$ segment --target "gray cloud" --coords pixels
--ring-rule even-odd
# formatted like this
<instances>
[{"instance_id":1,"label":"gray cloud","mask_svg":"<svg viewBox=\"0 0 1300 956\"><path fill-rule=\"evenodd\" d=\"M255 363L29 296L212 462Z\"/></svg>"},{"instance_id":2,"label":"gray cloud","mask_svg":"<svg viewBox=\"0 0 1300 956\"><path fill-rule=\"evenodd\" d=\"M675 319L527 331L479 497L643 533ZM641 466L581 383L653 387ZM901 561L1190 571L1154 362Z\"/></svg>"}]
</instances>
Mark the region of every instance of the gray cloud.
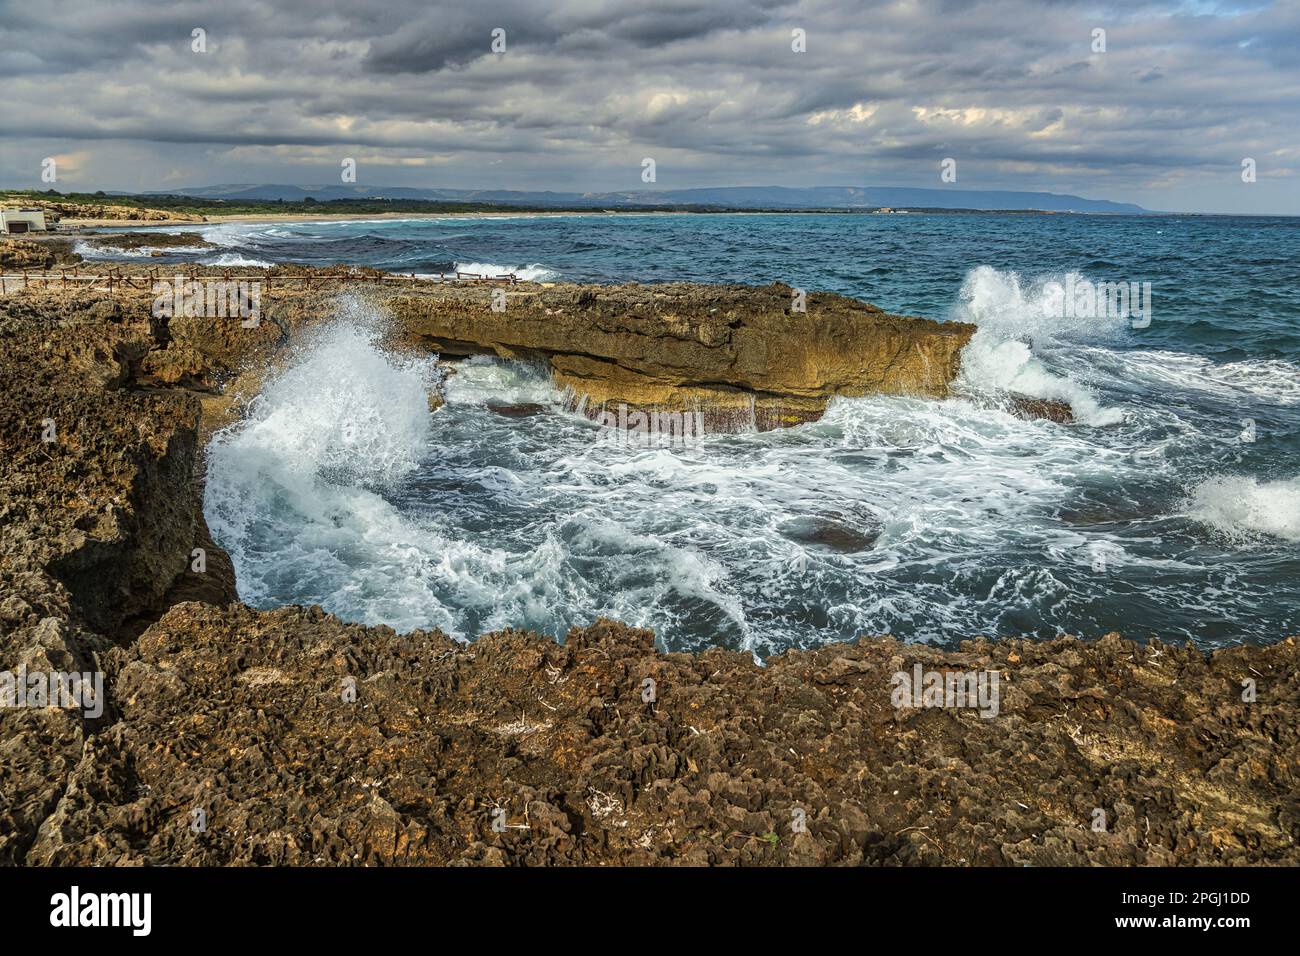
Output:
<instances>
[{"instance_id":1,"label":"gray cloud","mask_svg":"<svg viewBox=\"0 0 1300 956\"><path fill-rule=\"evenodd\" d=\"M155 3L73 0L55 5L0 0L0 70L6 93L0 105L0 182L38 188L41 159L60 156L60 188L148 188L228 182L320 182L336 177L341 157L357 157L361 179L371 184L592 190L638 188L641 158L656 157L660 187L731 184L937 185L940 159L957 158L960 188L1044 189L1139 202L1152 208L1300 212L1300 133L1294 120L1300 96L1300 4L1220 5L1203 0L1101 4L1068 0L919 0L909 3L860 3L849 0L659 0L522 0L478 4L367 0L328 6L301 0ZM1248 155L1258 162L1259 183L1241 184L1240 161ZM196 26L207 30L208 53L192 53L189 36ZM807 32L807 53L791 52L791 29ZM491 30L506 30L507 53L491 52ZM1106 30L1106 53L1092 52L1092 30Z\"/></svg>"}]
</instances>

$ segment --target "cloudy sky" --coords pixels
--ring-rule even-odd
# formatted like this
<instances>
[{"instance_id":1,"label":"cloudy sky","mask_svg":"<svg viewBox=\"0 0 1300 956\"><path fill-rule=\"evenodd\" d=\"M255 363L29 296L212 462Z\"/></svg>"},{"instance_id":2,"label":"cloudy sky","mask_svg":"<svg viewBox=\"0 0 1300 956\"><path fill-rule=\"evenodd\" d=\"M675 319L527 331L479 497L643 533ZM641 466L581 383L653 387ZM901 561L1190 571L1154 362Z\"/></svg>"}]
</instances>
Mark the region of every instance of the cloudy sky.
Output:
<instances>
[{"instance_id":1,"label":"cloudy sky","mask_svg":"<svg viewBox=\"0 0 1300 956\"><path fill-rule=\"evenodd\" d=\"M356 158L359 184L603 191L641 188L641 160L655 158L658 188L728 185L940 185L940 161L956 158L959 188L1041 189L1176 211L1300 213L1300 0L1238 3L908 0L883 4L845 0L527 0L442 3L425 0L210 0L206 2L122 0L0 0L0 186L41 188L41 160L56 157L59 190L150 189L230 183L338 183L342 158ZM1257 182L1242 182L1242 159L1255 159ZM505 30L505 53L492 52L493 30ZM795 29L806 35L806 53L791 49ZM206 52L195 52L194 30L205 30ZM1104 30L1105 52L1094 52L1096 30Z\"/></svg>"}]
</instances>

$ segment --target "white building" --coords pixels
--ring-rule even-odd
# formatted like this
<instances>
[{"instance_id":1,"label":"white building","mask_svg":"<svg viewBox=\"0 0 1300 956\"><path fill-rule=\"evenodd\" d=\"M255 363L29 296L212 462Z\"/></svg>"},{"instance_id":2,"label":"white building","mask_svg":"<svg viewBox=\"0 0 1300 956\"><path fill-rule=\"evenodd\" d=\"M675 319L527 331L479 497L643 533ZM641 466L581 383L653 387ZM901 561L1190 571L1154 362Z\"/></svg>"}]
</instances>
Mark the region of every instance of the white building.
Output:
<instances>
[{"instance_id":1,"label":"white building","mask_svg":"<svg viewBox=\"0 0 1300 956\"><path fill-rule=\"evenodd\" d=\"M39 209L18 209L0 208L0 234L13 235L31 232L44 232L48 230L44 211Z\"/></svg>"}]
</instances>

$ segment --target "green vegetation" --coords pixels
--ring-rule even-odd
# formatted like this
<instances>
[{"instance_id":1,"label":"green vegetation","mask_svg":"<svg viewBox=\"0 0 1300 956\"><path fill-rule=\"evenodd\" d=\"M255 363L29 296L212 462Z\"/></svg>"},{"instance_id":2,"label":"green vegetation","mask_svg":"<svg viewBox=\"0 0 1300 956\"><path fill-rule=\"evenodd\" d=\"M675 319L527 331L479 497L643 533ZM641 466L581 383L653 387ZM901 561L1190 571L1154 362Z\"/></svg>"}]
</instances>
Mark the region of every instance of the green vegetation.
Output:
<instances>
[{"instance_id":1,"label":"green vegetation","mask_svg":"<svg viewBox=\"0 0 1300 956\"><path fill-rule=\"evenodd\" d=\"M170 195L112 195L104 193L60 193L56 191L9 191L0 192L0 199L12 202L57 202L88 205L111 205L203 216L248 216L281 214L340 215L393 213L534 212L599 212L603 210L587 206L542 205L395 199L349 199L319 200L309 197L302 201L266 200L223 200ZM620 212L692 211L696 212L729 211L721 207L678 205L618 206Z\"/></svg>"},{"instance_id":2,"label":"green vegetation","mask_svg":"<svg viewBox=\"0 0 1300 956\"><path fill-rule=\"evenodd\" d=\"M101 191L93 193L60 193L52 189L45 191L0 190L0 201L27 203L40 202L115 206L166 211L196 216L339 215L483 213L552 212L598 213L606 210L598 207L399 199L349 199L319 200L309 197L302 201L266 200L223 200L171 195L111 195ZM674 212L712 213L813 213L854 215L874 213L875 207L851 208L740 208L711 205L653 205L619 206L614 210L621 213ZM1034 210L986 210L893 207L901 212L924 212L954 214L1047 214Z\"/></svg>"}]
</instances>

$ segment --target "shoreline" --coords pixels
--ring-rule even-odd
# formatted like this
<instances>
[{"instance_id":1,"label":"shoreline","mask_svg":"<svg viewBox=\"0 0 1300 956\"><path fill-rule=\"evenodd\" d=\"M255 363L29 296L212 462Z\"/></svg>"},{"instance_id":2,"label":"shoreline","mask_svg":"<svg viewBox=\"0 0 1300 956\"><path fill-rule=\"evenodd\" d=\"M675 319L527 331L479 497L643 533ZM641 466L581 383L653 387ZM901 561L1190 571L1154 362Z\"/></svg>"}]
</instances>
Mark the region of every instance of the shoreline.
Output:
<instances>
[{"instance_id":1,"label":"shoreline","mask_svg":"<svg viewBox=\"0 0 1300 956\"><path fill-rule=\"evenodd\" d=\"M339 222L372 220L489 219L602 217L757 216L828 215L891 218L939 215L964 216L1135 216L1139 214L1071 212L1029 209L1006 210L992 209L910 209L879 212L873 209L726 209L710 210L664 209L625 210L594 208L590 210L540 210L534 209L457 212L279 213L206 215L200 220L81 220L66 218L61 223L78 229L99 228L167 228L235 223L288 222ZM1143 218L1182 215L1169 213L1142 214Z\"/></svg>"},{"instance_id":2,"label":"shoreline","mask_svg":"<svg viewBox=\"0 0 1300 956\"><path fill-rule=\"evenodd\" d=\"M702 216L783 216L837 215L890 218L930 216L1034 216L1060 217L1077 216L1150 219L1185 218L1287 218L1286 214L1251 214L1154 212L1138 214L1022 209L1013 210L919 209L896 210L889 213L855 209L723 210L617 210L603 209L581 210L531 210L502 211L446 212L310 213L270 213L206 215L199 219L146 220L134 219L65 219L47 235L69 235L92 229L161 229L242 223L386 221L403 221L453 219L509 219L532 218Z\"/></svg>"},{"instance_id":3,"label":"shoreline","mask_svg":"<svg viewBox=\"0 0 1300 956\"><path fill-rule=\"evenodd\" d=\"M662 211L632 212L593 210L589 212L579 211L465 212L431 213L337 213L333 214L293 213L211 215L195 221L83 220L63 219L61 225L71 226L78 230L105 228L168 229L239 223L304 222L342 222L376 220L389 221L440 219L498 219L645 216L685 216L702 214L679 211ZM737 215L774 215L780 213L736 211ZM59 230L52 230L50 235L59 235Z\"/></svg>"}]
</instances>

